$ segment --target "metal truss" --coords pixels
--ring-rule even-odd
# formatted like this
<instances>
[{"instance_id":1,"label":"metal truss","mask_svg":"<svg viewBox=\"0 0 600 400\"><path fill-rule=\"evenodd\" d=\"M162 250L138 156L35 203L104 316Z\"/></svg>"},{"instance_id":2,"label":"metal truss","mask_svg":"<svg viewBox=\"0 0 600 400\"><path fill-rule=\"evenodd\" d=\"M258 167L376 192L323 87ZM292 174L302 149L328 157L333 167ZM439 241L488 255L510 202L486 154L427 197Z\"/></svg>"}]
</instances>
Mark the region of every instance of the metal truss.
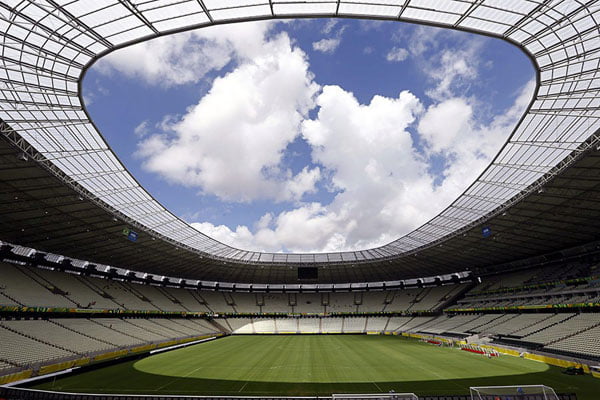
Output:
<instances>
[{"instance_id":1,"label":"metal truss","mask_svg":"<svg viewBox=\"0 0 600 400\"><path fill-rule=\"evenodd\" d=\"M600 110L600 2L596 0L355 0L93 0L7 0L0 3L0 132L23 151L83 196L130 225L178 247L199 253L203 257L244 264L303 264L352 263L391 259L439 244L503 212L530 194L542 189L545 183L570 165L589 149L599 146ZM530 57L537 71L536 92L527 110L498 155L475 182L444 211L414 231L380 248L338 253L298 254L263 253L232 248L200 233L159 204L122 165L91 120L82 102L80 83L87 66L115 49L175 32L221 24L254 20L305 17L347 17L412 22L468 31L501 38L514 44Z\"/></svg>"}]
</instances>

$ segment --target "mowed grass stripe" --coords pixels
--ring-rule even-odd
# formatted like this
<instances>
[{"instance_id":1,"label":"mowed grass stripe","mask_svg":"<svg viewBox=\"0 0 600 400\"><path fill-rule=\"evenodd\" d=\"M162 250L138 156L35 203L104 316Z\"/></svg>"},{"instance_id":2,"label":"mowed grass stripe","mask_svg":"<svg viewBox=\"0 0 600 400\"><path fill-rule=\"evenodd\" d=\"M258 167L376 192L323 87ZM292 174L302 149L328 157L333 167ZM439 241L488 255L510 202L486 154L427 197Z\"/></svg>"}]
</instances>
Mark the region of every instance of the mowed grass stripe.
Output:
<instances>
[{"instance_id":1,"label":"mowed grass stripe","mask_svg":"<svg viewBox=\"0 0 600 400\"><path fill-rule=\"evenodd\" d=\"M490 360L484 357L454 349L442 348L399 337L352 335L292 335L288 336L233 336L76 375L37 385L36 388L79 392L114 393L236 395L327 395L333 393L359 393L397 391L415 392L419 394L466 394L471 386L546 384L562 392L576 392L581 400L596 400L600 389L600 380L587 376L565 376L560 369L543 364L508 356Z\"/></svg>"}]
</instances>

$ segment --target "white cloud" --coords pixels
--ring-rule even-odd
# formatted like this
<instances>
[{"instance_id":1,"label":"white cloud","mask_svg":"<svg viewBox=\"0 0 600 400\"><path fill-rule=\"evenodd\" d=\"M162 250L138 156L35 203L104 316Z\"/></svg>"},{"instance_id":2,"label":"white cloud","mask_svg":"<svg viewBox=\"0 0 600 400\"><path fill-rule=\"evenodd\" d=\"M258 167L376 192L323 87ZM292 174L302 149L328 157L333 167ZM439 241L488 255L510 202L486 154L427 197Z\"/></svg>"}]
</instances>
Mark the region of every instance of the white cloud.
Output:
<instances>
[{"instance_id":1,"label":"white cloud","mask_svg":"<svg viewBox=\"0 0 600 400\"><path fill-rule=\"evenodd\" d=\"M199 188L201 192L215 195L224 200L248 202L257 199L272 199L276 201L298 200L306 193L313 192L320 177L320 168L306 168L295 175L281 164L285 149L298 136L300 124L314 104L314 97L319 88L313 80L305 54L298 47L293 47L287 34L283 33L271 39L260 37L261 44L251 51L246 47L235 54L240 60L239 66L226 75L215 79L209 92L180 119L173 121L172 117L161 123L165 132L149 136L139 143L137 155L144 160L143 165L146 170L159 174L169 182Z\"/></svg>"},{"instance_id":2,"label":"white cloud","mask_svg":"<svg viewBox=\"0 0 600 400\"><path fill-rule=\"evenodd\" d=\"M478 76L478 68L480 60L477 54L480 42L476 41L472 41L470 46L464 49L458 50L451 50L447 49L441 52L439 56L439 64L430 66L424 70L436 84L434 88L427 91L427 95L436 100L443 100L453 96L456 91L461 87L464 91Z\"/></svg>"},{"instance_id":3,"label":"white cloud","mask_svg":"<svg viewBox=\"0 0 600 400\"><path fill-rule=\"evenodd\" d=\"M312 43L313 50L318 51L324 53L331 53L335 51L341 42L341 38L329 38L327 39L322 39L318 41Z\"/></svg>"},{"instance_id":4,"label":"white cloud","mask_svg":"<svg viewBox=\"0 0 600 400\"><path fill-rule=\"evenodd\" d=\"M140 79L150 85L165 87L199 82L207 73L221 69L237 56L247 57L260 51L263 37L274 24L270 22L255 22L243 24L232 24L224 26L204 28L199 30L166 36L118 50L99 60L96 66L96 70L105 74L117 72L127 77Z\"/></svg>"},{"instance_id":5,"label":"white cloud","mask_svg":"<svg viewBox=\"0 0 600 400\"><path fill-rule=\"evenodd\" d=\"M411 53L416 56L423 55L425 52L437 49L439 45L437 39L440 34L448 35L453 34L451 30L444 28L437 28L425 26L416 26L408 42L408 46ZM404 33L400 32L395 35L400 38L403 37Z\"/></svg>"},{"instance_id":6,"label":"white cloud","mask_svg":"<svg viewBox=\"0 0 600 400\"><path fill-rule=\"evenodd\" d=\"M433 152L443 152L450 161L443 172L444 179L440 190L446 190L457 195L465 189L467 185L474 181L498 152L524 111L532 96L535 86L535 81L530 81L521 90L513 105L503 113L497 116L488 124L480 124L474 118L474 105L464 99L456 98L451 98L429 108L421 119L418 128L420 135L425 141L429 150Z\"/></svg>"},{"instance_id":7,"label":"white cloud","mask_svg":"<svg viewBox=\"0 0 600 400\"><path fill-rule=\"evenodd\" d=\"M469 125L472 119L473 112L472 108L464 98L452 98L442 102L430 106L425 114L420 120L418 127L419 132L421 136L429 145L432 151L439 152L450 148L455 145L456 139L470 129Z\"/></svg>"},{"instance_id":8,"label":"white cloud","mask_svg":"<svg viewBox=\"0 0 600 400\"><path fill-rule=\"evenodd\" d=\"M397 47L393 47L387 54L386 56L386 60L390 62L401 62L407 59L409 55L409 53L407 49Z\"/></svg>"},{"instance_id":9,"label":"white cloud","mask_svg":"<svg viewBox=\"0 0 600 400\"><path fill-rule=\"evenodd\" d=\"M343 26L335 33L334 37L329 38L325 38L318 41L312 43L313 50L328 54L332 53L338 48L341 43L343 34L347 26ZM330 33L336 24L331 25L327 24L324 30L325 33Z\"/></svg>"},{"instance_id":10,"label":"white cloud","mask_svg":"<svg viewBox=\"0 0 600 400\"><path fill-rule=\"evenodd\" d=\"M371 31L377 31L381 29L384 24L388 23L390 22L379 20L375 20L361 19L359 22L359 26L361 30L366 32Z\"/></svg>"},{"instance_id":11,"label":"white cloud","mask_svg":"<svg viewBox=\"0 0 600 400\"><path fill-rule=\"evenodd\" d=\"M477 99L458 96L478 75L478 42L468 42L453 51L443 48L433 39L425 39L409 48L411 55L419 56L430 50L438 52L432 63L422 65L431 88L427 93L434 103L425 108L420 100L406 90L395 97L374 96L368 104L360 104L353 94L337 86L319 88L310 72L306 55L293 45L286 33L268 38L268 27L245 34L242 29L231 32L218 45L227 50L227 57L238 64L230 73L215 79L208 94L182 116L167 116L157 127L161 133L149 135L147 124L138 128L145 135L137 150L147 170L160 174L169 182L189 186L227 201L248 202L258 199L293 202L295 208L275 214L266 212L253 226L230 227L195 221L192 226L216 239L239 248L273 251L338 251L382 245L421 225L448 205L475 179L496 153L517 121L530 97L533 83L525 87L513 107L486 124L476 120ZM311 147L314 165L294 173L282 163L287 146L298 138L299 132ZM304 194L315 192L319 181L331 188L334 198L329 204L302 201ZM447 161L441 179L430 172L430 157L441 155ZM389 55L394 62L408 56L408 50L396 48L396 54ZM206 33L202 40L217 41L219 36ZM317 107L317 116L308 120L308 112ZM422 148L412 141L417 134ZM177 68L169 67L162 70L172 72Z\"/></svg>"},{"instance_id":12,"label":"white cloud","mask_svg":"<svg viewBox=\"0 0 600 400\"><path fill-rule=\"evenodd\" d=\"M439 102L454 97L458 93L465 93L469 91L471 86L478 83L479 71L482 61L480 54L486 39L469 37L461 41L461 45L451 47L438 43L436 34L423 40L419 39L421 30L417 29L411 38L411 52L414 56L415 61L432 85L425 93L432 99ZM420 41L425 44L417 46ZM414 45L418 47L416 51Z\"/></svg>"},{"instance_id":13,"label":"white cloud","mask_svg":"<svg viewBox=\"0 0 600 400\"><path fill-rule=\"evenodd\" d=\"M511 108L499 115L488 125L477 124L473 116L473 105L466 99L454 97L423 110L420 101L409 92L403 92L396 98L375 96L368 105L359 104L352 94L336 86L325 86L317 101L320 108L316 119L304 121L302 133L312 147L314 159L333 173L332 183L340 191L331 204L325 205L316 202L299 204L296 208L276 215L266 214L255 226L254 233L246 227L238 227L233 231L226 227L209 224L194 225L200 230L226 243L245 248L269 251L337 251L371 247L384 244L421 225L448 205L480 174L497 152L529 102L534 86L533 80L525 86ZM427 146L427 152L444 152L450 161L445 171L441 185L435 184L435 177L428 173L428 159L416 149L407 128L418 121L418 133ZM448 126L448 114L459 120Z\"/></svg>"},{"instance_id":14,"label":"white cloud","mask_svg":"<svg viewBox=\"0 0 600 400\"><path fill-rule=\"evenodd\" d=\"M319 111L315 120L305 120L302 126L303 136L312 147L314 160L333 173L332 184L339 192L331 204L325 205L316 202L304 204L269 219L269 224L257 229L252 240L253 248L299 251L333 251L359 247L367 247L391 240L396 237L398 231L410 230L422 222L430 213L431 202L426 201L431 197L433 178L428 175L426 162L417 154L407 127L412 124L423 108L417 98L408 92L403 92L396 98L375 96L368 105L360 104L352 94L336 86L325 86L317 100ZM226 240L234 235L239 236L246 233L238 229L234 232L218 227L208 227L204 224L205 233L218 231L220 240Z\"/></svg>"},{"instance_id":15,"label":"white cloud","mask_svg":"<svg viewBox=\"0 0 600 400\"><path fill-rule=\"evenodd\" d=\"M325 24L322 29L322 33L327 34L331 33L332 31L338 23L338 20L336 19L329 19Z\"/></svg>"},{"instance_id":16,"label":"white cloud","mask_svg":"<svg viewBox=\"0 0 600 400\"><path fill-rule=\"evenodd\" d=\"M134 134L140 138L146 136L149 132L149 121L145 120L140 123L134 128Z\"/></svg>"}]
</instances>

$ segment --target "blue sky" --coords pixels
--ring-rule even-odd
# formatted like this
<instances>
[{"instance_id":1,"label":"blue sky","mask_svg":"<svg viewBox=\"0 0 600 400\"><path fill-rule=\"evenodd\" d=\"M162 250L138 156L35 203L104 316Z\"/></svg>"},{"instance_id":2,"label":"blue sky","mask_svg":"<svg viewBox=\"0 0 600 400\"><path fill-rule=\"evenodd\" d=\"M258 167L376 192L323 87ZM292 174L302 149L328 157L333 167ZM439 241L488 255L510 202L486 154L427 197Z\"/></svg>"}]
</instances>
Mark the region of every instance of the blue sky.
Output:
<instances>
[{"instance_id":1,"label":"blue sky","mask_svg":"<svg viewBox=\"0 0 600 400\"><path fill-rule=\"evenodd\" d=\"M165 37L117 51L95 63L84 78L84 100L93 119L119 158L145 188L170 210L206 234L239 248L272 251L335 251L368 248L384 244L421 225L444 208L478 176L505 141L530 100L534 86L534 72L527 57L505 41L464 33L402 23L336 19L248 23L214 27Z\"/></svg>"}]
</instances>

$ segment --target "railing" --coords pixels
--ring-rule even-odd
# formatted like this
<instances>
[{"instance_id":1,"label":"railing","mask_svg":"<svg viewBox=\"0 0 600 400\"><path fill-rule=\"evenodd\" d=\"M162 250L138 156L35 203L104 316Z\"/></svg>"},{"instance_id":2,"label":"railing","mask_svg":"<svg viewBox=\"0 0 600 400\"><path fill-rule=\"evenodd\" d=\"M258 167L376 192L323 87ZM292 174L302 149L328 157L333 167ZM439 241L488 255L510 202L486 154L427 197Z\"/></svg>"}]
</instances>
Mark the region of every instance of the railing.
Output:
<instances>
[{"instance_id":1,"label":"railing","mask_svg":"<svg viewBox=\"0 0 600 400\"><path fill-rule=\"evenodd\" d=\"M276 400L334 400L334 396L322 396L288 397L283 396L275 397L249 396L193 396L143 395L95 394L87 394L56 392L9 387L0 387L0 397L7 400L188 400L193 399L216 400L246 400L253 399ZM472 400L471 395L424 395L417 398L421 400ZM368 400L389 400L395 397L393 393L382 393L381 396L373 395L369 395ZM577 400L576 394L569 393L567 394L558 394L559 400ZM536 398L535 395L528 395L527 400L543 400L543 397ZM353 395L351 399L358 400L368 399L365 397L360 397L360 395ZM403 398L398 394L396 399L400 400ZM520 398L517 396L512 397L516 400Z\"/></svg>"}]
</instances>

